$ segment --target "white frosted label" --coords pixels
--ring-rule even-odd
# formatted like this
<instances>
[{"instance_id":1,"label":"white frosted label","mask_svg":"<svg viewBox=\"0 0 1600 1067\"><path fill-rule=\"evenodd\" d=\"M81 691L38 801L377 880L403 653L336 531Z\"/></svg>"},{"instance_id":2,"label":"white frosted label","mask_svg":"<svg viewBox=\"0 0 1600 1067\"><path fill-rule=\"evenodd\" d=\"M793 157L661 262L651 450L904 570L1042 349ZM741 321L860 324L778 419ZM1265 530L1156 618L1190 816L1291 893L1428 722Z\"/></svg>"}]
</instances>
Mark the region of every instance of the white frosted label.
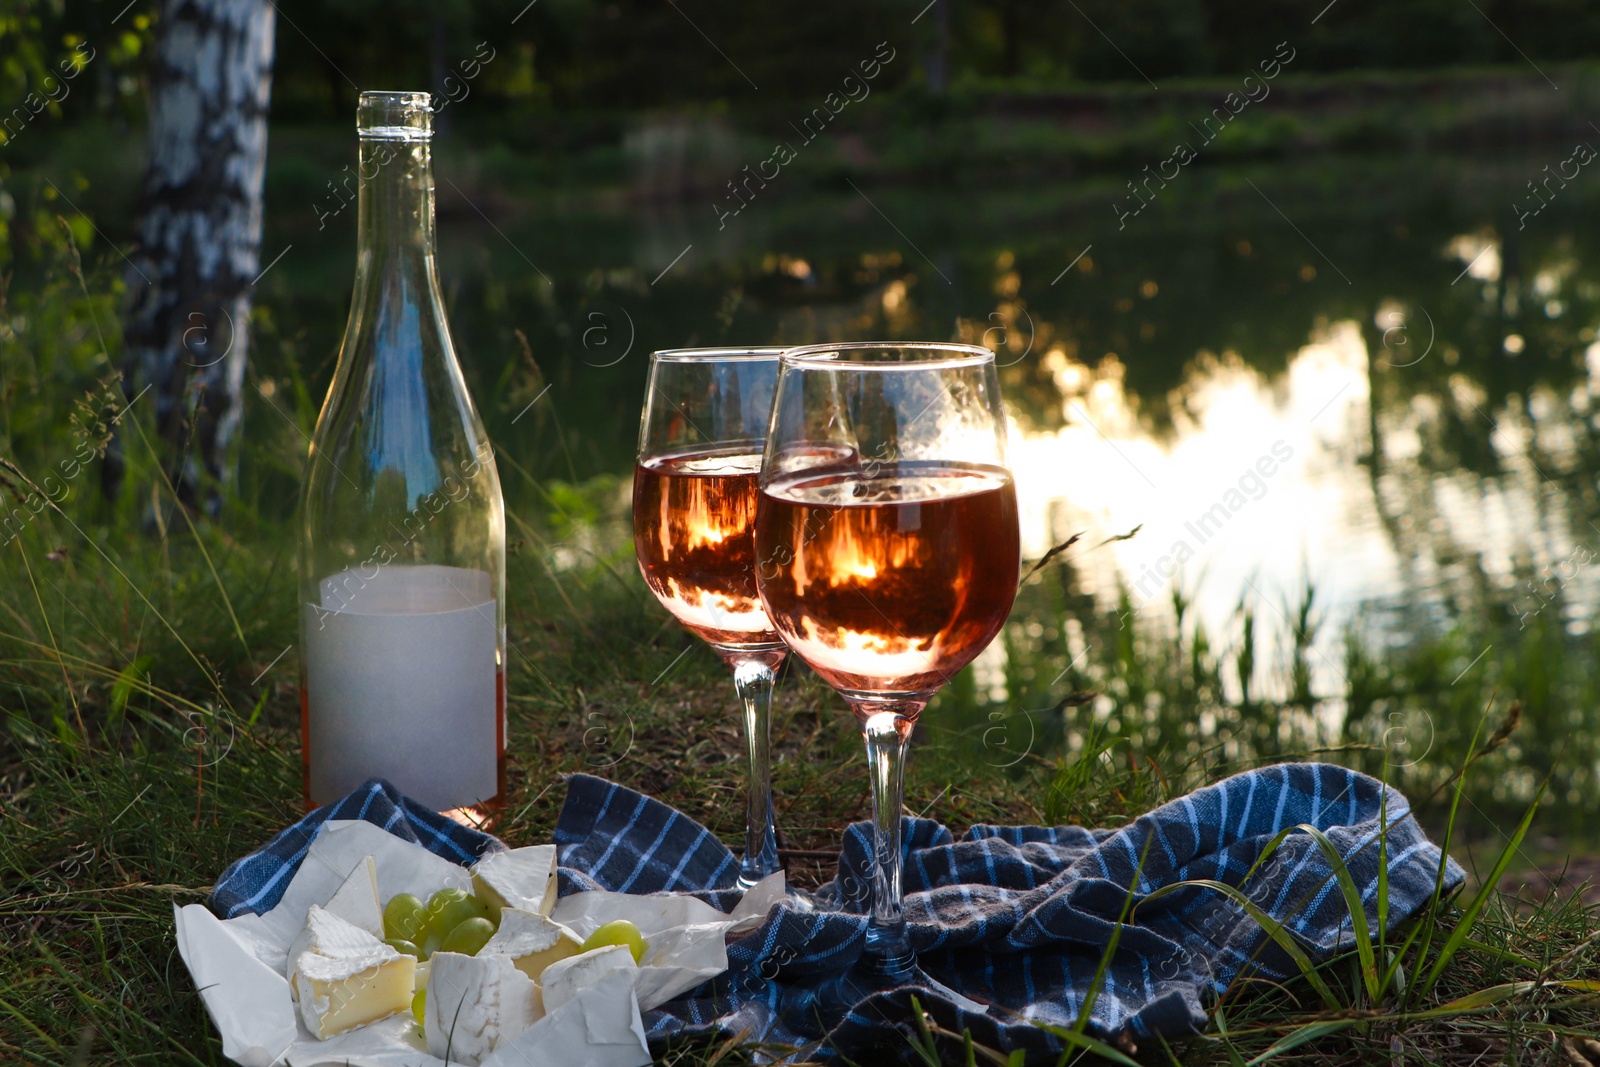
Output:
<instances>
[{"instance_id":1,"label":"white frosted label","mask_svg":"<svg viewBox=\"0 0 1600 1067\"><path fill-rule=\"evenodd\" d=\"M486 572L430 565L389 564L369 578L349 570L321 582L321 604L304 604L311 798L317 805L340 798L370 777L384 777L410 797L438 811L475 804L497 793L497 653L500 637L490 577Z\"/></svg>"}]
</instances>

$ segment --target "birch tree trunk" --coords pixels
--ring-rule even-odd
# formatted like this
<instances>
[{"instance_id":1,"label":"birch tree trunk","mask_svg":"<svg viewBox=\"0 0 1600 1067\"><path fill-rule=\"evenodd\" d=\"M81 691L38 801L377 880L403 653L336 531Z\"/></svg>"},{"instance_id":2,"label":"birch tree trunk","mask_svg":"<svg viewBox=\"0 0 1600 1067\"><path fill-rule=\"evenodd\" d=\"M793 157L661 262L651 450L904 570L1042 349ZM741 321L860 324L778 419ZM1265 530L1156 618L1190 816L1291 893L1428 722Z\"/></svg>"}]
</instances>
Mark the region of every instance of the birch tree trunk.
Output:
<instances>
[{"instance_id":1,"label":"birch tree trunk","mask_svg":"<svg viewBox=\"0 0 1600 1067\"><path fill-rule=\"evenodd\" d=\"M263 181L274 40L274 9L269 0L161 0L158 47L151 79L147 162L139 210L137 246L127 274L123 382L130 398L149 386L160 438L167 444L169 474L183 504L215 513L232 464L231 448L241 426L243 380L248 358L252 284L259 271ZM122 479L121 461L107 461L106 488L114 496Z\"/></svg>"}]
</instances>

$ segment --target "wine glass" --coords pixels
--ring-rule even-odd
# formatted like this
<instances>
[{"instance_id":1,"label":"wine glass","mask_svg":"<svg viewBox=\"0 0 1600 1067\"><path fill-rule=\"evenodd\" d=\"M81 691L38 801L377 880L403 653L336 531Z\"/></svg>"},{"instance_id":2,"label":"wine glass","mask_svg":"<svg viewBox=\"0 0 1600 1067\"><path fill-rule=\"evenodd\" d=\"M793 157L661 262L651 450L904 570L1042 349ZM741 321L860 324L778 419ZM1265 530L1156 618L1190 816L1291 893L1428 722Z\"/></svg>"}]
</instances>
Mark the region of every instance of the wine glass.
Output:
<instances>
[{"instance_id":1,"label":"wine glass","mask_svg":"<svg viewBox=\"0 0 1600 1067\"><path fill-rule=\"evenodd\" d=\"M863 730L872 784L874 855L870 917L863 968L871 984L887 986L922 978L907 937L902 906L901 814L906 746L918 716L939 688L981 652L1001 629L1015 597L1020 552L1016 494L1005 461L1005 427L993 355L984 348L953 344L872 342L796 347L782 357L760 480L761 496L756 525L757 583L766 612L791 650L843 696Z\"/></svg>"},{"instance_id":2,"label":"wine glass","mask_svg":"<svg viewBox=\"0 0 1600 1067\"><path fill-rule=\"evenodd\" d=\"M759 490L757 482L781 348L661 350L652 354L634 479L633 510L636 557L648 587L687 630L709 643L729 666L743 707L748 766L745 849L737 882L745 890L779 869L770 783L770 703L776 672L787 650L765 613L755 586L754 521Z\"/></svg>"}]
</instances>

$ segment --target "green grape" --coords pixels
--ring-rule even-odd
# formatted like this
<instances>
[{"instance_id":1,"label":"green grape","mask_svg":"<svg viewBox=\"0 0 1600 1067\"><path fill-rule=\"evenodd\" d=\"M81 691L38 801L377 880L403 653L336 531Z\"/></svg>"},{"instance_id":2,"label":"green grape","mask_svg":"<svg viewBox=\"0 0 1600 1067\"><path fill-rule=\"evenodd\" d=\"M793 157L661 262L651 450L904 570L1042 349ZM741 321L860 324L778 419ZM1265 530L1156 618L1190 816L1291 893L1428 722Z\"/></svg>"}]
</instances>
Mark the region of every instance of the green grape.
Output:
<instances>
[{"instance_id":1,"label":"green grape","mask_svg":"<svg viewBox=\"0 0 1600 1067\"><path fill-rule=\"evenodd\" d=\"M390 937L385 939L385 943L402 954L420 958L420 950L412 941L402 938Z\"/></svg>"},{"instance_id":2,"label":"green grape","mask_svg":"<svg viewBox=\"0 0 1600 1067\"><path fill-rule=\"evenodd\" d=\"M420 899L410 893L401 893L393 897L384 907L383 922L385 935L390 938L397 938L415 942L424 934L426 922L425 906Z\"/></svg>"},{"instance_id":3,"label":"green grape","mask_svg":"<svg viewBox=\"0 0 1600 1067\"><path fill-rule=\"evenodd\" d=\"M426 988L415 991L411 1006L412 1013L420 1027L424 1024L426 997Z\"/></svg>"},{"instance_id":4,"label":"green grape","mask_svg":"<svg viewBox=\"0 0 1600 1067\"><path fill-rule=\"evenodd\" d=\"M474 957L494 935L496 928L487 920L479 915L460 922L444 939L440 947L440 951L460 953Z\"/></svg>"},{"instance_id":5,"label":"green grape","mask_svg":"<svg viewBox=\"0 0 1600 1067\"><path fill-rule=\"evenodd\" d=\"M461 889L442 889L434 894L426 908L428 929L442 940L458 925L468 919L476 917L487 918L485 907L474 897Z\"/></svg>"},{"instance_id":6,"label":"green grape","mask_svg":"<svg viewBox=\"0 0 1600 1067\"><path fill-rule=\"evenodd\" d=\"M647 948L647 944L638 927L628 920L614 920L603 925L594 931L582 944L581 951L587 952L593 949L613 945L624 945L630 949L636 963L641 962Z\"/></svg>"},{"instance_id":7,"label":"green grape","mask_svg":"<svg viewBox=\"0 0 1600 1067\"><path fill-rule=\"evenodd\" d=\"M442 938L430 930L426 938L420 947L420 960L428 960L434 952L438 951L442 942Z\"/></svg>"}]
</instances>

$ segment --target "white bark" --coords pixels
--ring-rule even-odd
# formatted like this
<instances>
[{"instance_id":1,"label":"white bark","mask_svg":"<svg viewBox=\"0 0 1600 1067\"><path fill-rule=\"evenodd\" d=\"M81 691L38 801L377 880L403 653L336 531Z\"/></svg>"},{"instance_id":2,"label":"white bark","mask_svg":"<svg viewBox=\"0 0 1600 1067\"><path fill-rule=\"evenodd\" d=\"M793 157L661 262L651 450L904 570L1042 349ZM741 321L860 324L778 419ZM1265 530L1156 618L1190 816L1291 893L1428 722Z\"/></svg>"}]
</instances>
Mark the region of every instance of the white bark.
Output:
<instances>
[{"instance_id":1,"label":"white bark","mask_svg":"<svg viewBox=\"0 0 1600 1067\"><path fill-rule=\"evenodd\" d=\"M259 271L263 185L274 39L274 9L268 0L161 0L158 50L151 76L148 153L137 232L138 246L128 276L124 377L130 395L151 384L160 436L175 449L173 481L186 505L201 505L203 483L225 483L231 470L230 447L240 427L252 283ZM121 472L107 470L113 492Z\"/></svg>"}]
</instances>

